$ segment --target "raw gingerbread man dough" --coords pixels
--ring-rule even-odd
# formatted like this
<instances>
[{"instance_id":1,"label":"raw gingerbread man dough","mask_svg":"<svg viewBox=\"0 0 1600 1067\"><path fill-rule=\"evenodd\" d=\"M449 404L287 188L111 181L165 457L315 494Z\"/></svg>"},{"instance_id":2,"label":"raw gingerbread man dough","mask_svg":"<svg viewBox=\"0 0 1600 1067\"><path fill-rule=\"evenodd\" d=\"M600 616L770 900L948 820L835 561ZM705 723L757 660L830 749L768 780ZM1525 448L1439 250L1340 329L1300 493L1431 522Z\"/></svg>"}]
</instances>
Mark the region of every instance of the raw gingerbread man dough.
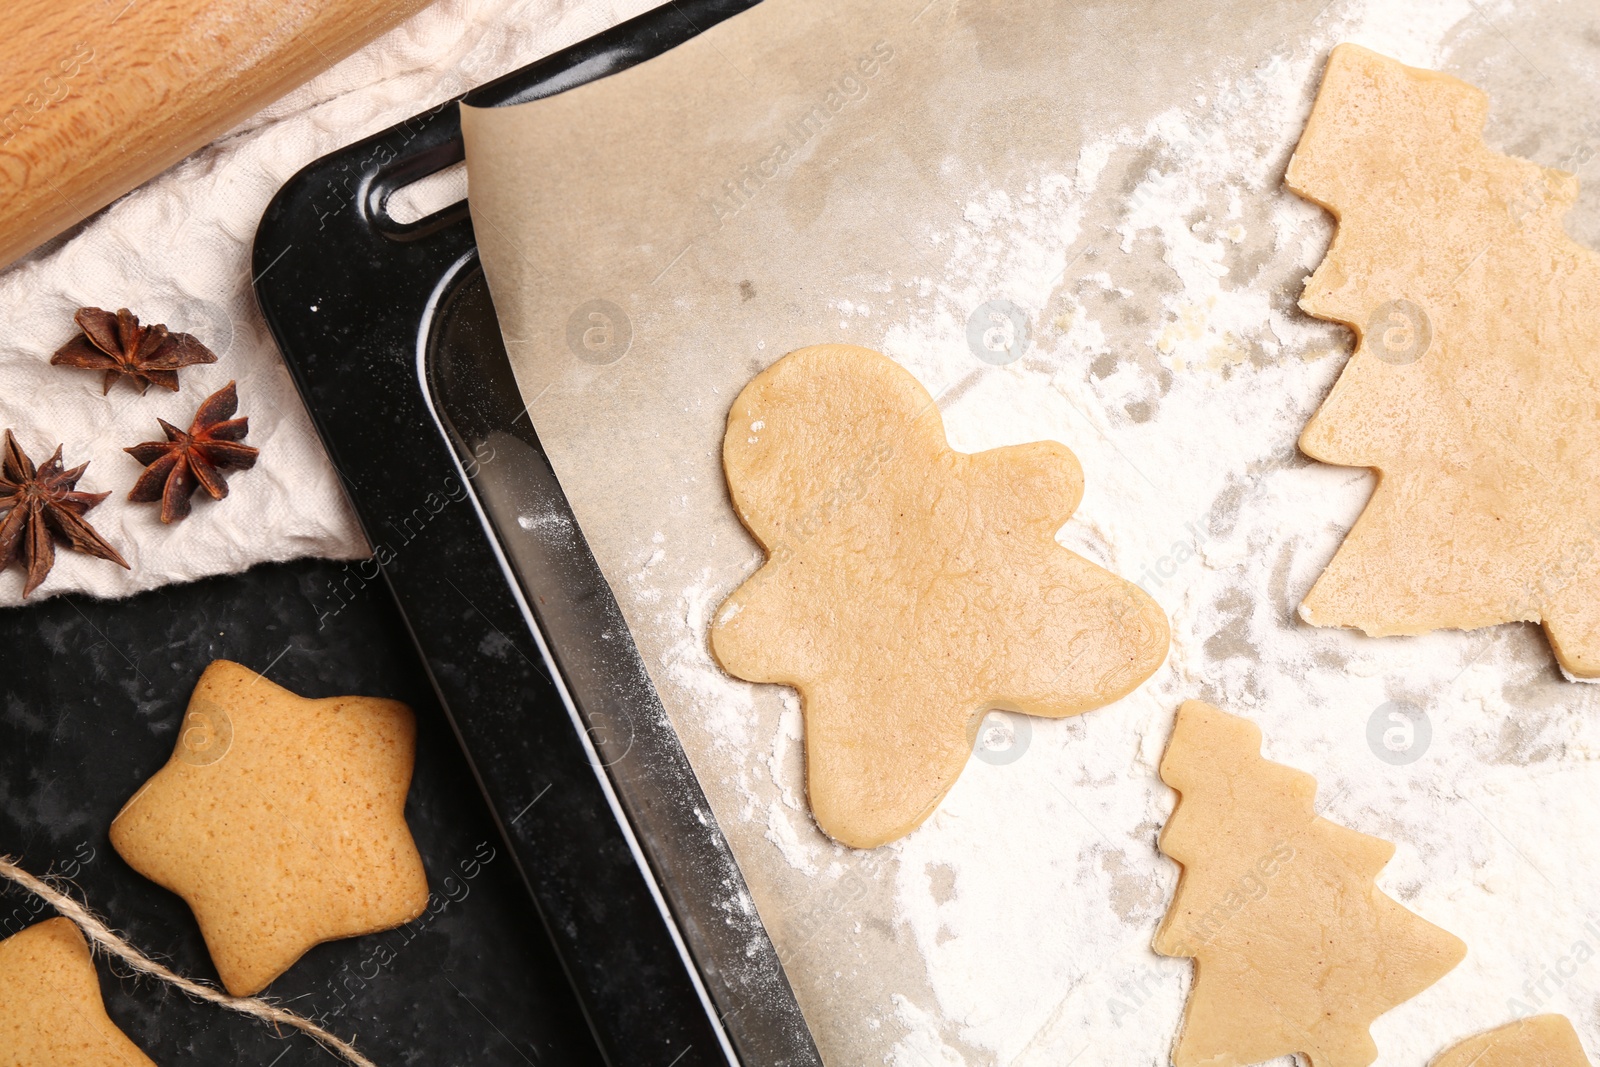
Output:
<instances>
[{"instance_id":1,"label":"raw gingerbread man dough","mask_svg":"<svg viewBox=\"0 0 1600 1067\"><path fill-rule=\"evenodd\" d=\"M1542 621L1561 665L1576 676L1600 677L1600 513L1594 504L1600 480L1600 256L1570 240L1561 223L1578 192L1574 176L1493 152L1481 140L1488 106L1484 93L1447 75L1416 69L1347 43L1333 50L1312 114L1287 171L1287 186L1337 216L1337 235L1299 303L1309 314L1345 324L1358 333L1359 348L1299 440L1304 452L1328 463L1375 468L1379 482L1363 514L1300 608L1313 625L1352 626L1372 635L1415 634L1441 628L1474 628L1515 620Z\"/></svg>"},{"instance_id":2,"label":"raw gingerbread man dough","mask_svg":"<svg viewBox=\"0 0 1600 1067\"><path fill-rule=\"evenodd\" d=\"M1054 537L1082 498L1082 470L1067 447L1046 441L963 455L949 448L937 406L913 376L879 353L849 345L821 345L792 352L752 380L733 404L724 445L724 464L737 514L769 554L768 562L723 604L711 630L712 649L728 672L751 681L790 685L799 690L805 715L808 796L822 830L851 847L872 847L909 833L931 813L965 766L982 712L993 707L1058 718L1103 706L1131 692L1163 662L1170 638L1164 613L1143 591L1061 546Z\"/></svg>"},{"instance_id":3,"label":"raw gingerbread man dough","mask_svg":"<svg viewBox=\"0 0 1600 1067\"><path fill-rule=\"evenodd\" d=\"M236 997L257 993L317 943L388 929L416 918L427 904L428 890L422 863L403 815L414 760L416 727L412 709L397 701L367 697L302 698L238 664L220 660L209 665L193 692L173 756L126 804L109 829L112 845L135 870L181 896L193 910L223 984Z\"/></svg>"},{"instance_id":4,"label":"raw gingerbread man dough","mask_svg":"<svg viewBox=\"0 0 1600 1067\"><path fill-rule=\"evenodd\" d=\"M1590 1067L1590 1063L1570 1022L1563 1015L1546 1014L1522 1019L1468 1039L1448 1049L1431 1062L1430 1067Z\"/></svg>"},{"instance_id":5,"label":"raw gingerbread man dough","mask_svg":"<svg viewBox=\"0 0 1600 1067\"><path fill-rule=\"evenodd\" d=\"M0 942L0 1062L7 1067L154 1067L153 1063L109 1018L104 1007L98 977L84 938L71 920L57 918L35 924Z\"/></svg>"},{"instance_id":6,"label":"raw gingerbread man dough","mask_svg":"<svg viewBox=\"0 0 1600 1067\"><path fill-rule=\"evenodd\" d=\"M1393 845L1325 820L1316 814L1314 778L1260 756L1261 732L1251 723L1198 700L1182 704L1159 772L1181 796L1159 840L1162 851L1183 866L1178 889L1153 945L1163 955L1195 957L1195 977L1173 1061L1176 1067L1242 1067L1293 1053L1303 1053L1314 1067L1367 1067L1378 1055L1368 1029L1377 1016L1426 989L1459 963L1467 951L1459 939L1419 918L1377 889L1373 879L1393 855Z\"/></svg>"}]
</instances>

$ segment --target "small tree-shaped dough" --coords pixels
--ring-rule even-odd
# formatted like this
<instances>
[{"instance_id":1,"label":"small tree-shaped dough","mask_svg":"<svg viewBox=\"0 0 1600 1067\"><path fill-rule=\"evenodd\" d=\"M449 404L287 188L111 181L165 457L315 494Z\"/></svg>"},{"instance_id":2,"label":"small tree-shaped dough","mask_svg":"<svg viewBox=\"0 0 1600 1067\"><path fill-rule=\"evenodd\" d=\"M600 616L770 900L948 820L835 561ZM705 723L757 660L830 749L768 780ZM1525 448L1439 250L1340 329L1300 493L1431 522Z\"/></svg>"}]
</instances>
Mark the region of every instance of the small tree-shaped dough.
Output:
<instances>
[{"instance_id":1,"label":"small tree-shaped dough","mask_svg":"<svg viewBox=\"0 0 1600 1067\"><path fill-rule=\"evenodd\" d=\"M13 1067L155 1067L151 1060L112 1022L105 1011L98 979L86 942L76 926L64 917L39 922L0 942L0 1064Z\"/></svg>"},{"instance_id":2,"label":"small tree-shaped dough","mask_svg":"<svg viewBox=\"0 0 1600 1067\"><path fill-rule=\"evenodd\" d=\"M930 814L965 766L981 713L992 707L1046 716L1069 716L1108 704L1133 690L1163 662L1169 642L1165 615L1142 590L1062 547L1054 538L1082 497L1082 471L1069 449L1048 440L966 455L949 448L935 402L910 373L877 352L847 345L823 345L792 352L755 378L733 403L724 444L724 464L737 514L769 554L768 563L727 599L713 623L711 647L727 671L743 679L798 688L805 713L808 789L820 828L847 845L870 848L910 832Z\"/></svg>"},{"instance_id":3,"label":"small tree-shaped dough","mask_svg":"<svg viewBox=\"0 0 1600 1067\"><path fill-rule=\"evenodd\" d=\"M1301 772L1269 761L1260 756L1261 733L1254 725L1200 701L1183 704L1160 769L1163 780L1180 794L1179 804L1160 837L1160 849L1183 866L1174 901L1154 941L1158 953L1196 958L1195 976L1173 1060L1177 1067L1241 1067L1292 1053L1303 1053L1314 1067L1367 1067L1378 1055L1368 1029L1378 1016L1434 983L1464 958L1466 948L1457 938L1415 916L1376 888L1374 879L1393 854L1393 845L1321 819L1314 809L1315 779Z\"/></svg>"},{"instance_id":4,"label":"small tree-shaped dough","mask_svg":"<svg viewBox=\"0 0 1600 1067\"><path fill-rule=\"evenodd\" d=\"M1348 43L1333 50L1311 115L1287 172L1287 186L1333 213L1339 226L1327 255L1305 288L1300 307L1357 331L1359 347L1299 440L1305 453L1327 463L1374 468L1379 482L1365 510L1301 606L1302 617L1314 625L1357 627L1372 636L1474 628L1517 620L1543 622L1560 663L1575 676L1600 677L1600 517L1593 494L1600 483L1600 256L1569 238L1561 221L1578 194L1574 176L1490 151L1481 138L1489 104L1482 91L1446 75L1415 69Z\"/></svg>"},{"instance_id":5,"label":"small tree-shaped dough","mask_svg":"<svg viewBox=\"0 0 1600 1067\"><path fill-rule=\"evenodd\" d=\"M1430 1063L1430 1067L1590 1067L1590 1063L1570 1022L1563 1015L1546 1014L1523 1019L1467 1039L1445 1051Z\"/></svg>"}]
</instances>

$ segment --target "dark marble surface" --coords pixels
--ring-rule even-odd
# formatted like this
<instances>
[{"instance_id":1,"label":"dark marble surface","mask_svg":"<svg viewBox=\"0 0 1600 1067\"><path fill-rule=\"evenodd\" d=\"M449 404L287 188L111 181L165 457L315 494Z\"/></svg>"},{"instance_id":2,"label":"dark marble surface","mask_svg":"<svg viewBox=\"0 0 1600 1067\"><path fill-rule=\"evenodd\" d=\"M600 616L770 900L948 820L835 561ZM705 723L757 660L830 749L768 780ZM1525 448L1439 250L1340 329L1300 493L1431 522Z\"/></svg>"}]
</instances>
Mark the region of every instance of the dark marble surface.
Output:
<instances>
[{"instance_id":1,"label":"dark marble surface","mask_svg":"<svg viewBox=\"0 0 1600 1067\"><path fill-rule=\"evenodd\" d=\"M193 917L181 900L133 872L108 845L107 828L124 801L168 759L191 688L206 665L218 657L237 661L308 697L355 694L401 698L416 710L419 722L418 759L406 811L435 895L425 916L401 929L317 946L265 993L303 1015L317 1016L382 1067L391 1065L598 1064L600 1060L540 922L385 589L375 582L320 628L317 609L340 566L303 560L165 589L115 603L63 596L0 613L0 850L33 871L71 874L84 899L140 948L185 974L215 982L216 977ZM311 1041L190 999L150 979L131 979L102 960L97 964L109 1014L159 1064L232 1062L290 1067L337 1062ZM0 934L8 935L53 913L30 895L10 885L0 895Z\"/></svg>"}]
</instances>

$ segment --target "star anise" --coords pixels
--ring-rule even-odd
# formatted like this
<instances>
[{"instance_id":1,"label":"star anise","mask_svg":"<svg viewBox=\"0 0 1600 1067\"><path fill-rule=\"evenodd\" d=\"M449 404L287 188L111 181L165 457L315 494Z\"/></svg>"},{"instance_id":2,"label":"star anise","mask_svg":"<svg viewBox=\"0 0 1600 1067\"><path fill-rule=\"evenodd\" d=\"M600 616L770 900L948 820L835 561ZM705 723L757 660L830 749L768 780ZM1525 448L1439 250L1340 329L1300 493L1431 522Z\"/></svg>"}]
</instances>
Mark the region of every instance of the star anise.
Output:
<instances>
[{"instance_id":1,"label":"star anise","mask_svg":"<svg viewBox=\"0 0 1600 1067\"><path fill-rule=\"evenodd\" d=\"M84 520L83 515L110 494L78 492L74 488L89 463L67 470L63 469L62 448L59 444L51 458L37 469L17 443L10 429L5 432L3 456L0 460L0 509L6 512L0 523L0 572L20 558L27 571L23 593L25 599L44 581L55 560L55 540L60 539L82 552L129 567L121 555Z\"/></svg>"},{"instance_id":2,"label":"star anise","mask_svg":"<svg viewBox=\"0 0 1600 1067\"><path fill-rule=\"evenodd\" d=\"M221 500L229 493L223 470L244 470L254 466L260 450L240 443L248 431L248 418L231 418L237 408L236 384L232 382L202 402L187 433L158 418L168 440L142 443L124 450L147 467L127 497L132 502L161 501L160 518L165 523L177 522L190 514L190 498L197 487L203 487L213 499Z\"/></svg>"},{"instance_id":3,"label":"star anise","mask_svg":"<svg viewBox=\"0 0 1600 1067\"><path fill-rule=\"evenodd\" d=\"M52 365L71 366L104 371L104 393L123 375L132 378L142 394L153 383L174 391L178 389L178 369L190 365L215 363L218 358L202 343L190 334L169 332L165 325L141 326L137 317L124 307L113 314L100 308L83 307L75 315L75 320L83 332L58 350L51 359Z\"/></svg>"}]
</instances>

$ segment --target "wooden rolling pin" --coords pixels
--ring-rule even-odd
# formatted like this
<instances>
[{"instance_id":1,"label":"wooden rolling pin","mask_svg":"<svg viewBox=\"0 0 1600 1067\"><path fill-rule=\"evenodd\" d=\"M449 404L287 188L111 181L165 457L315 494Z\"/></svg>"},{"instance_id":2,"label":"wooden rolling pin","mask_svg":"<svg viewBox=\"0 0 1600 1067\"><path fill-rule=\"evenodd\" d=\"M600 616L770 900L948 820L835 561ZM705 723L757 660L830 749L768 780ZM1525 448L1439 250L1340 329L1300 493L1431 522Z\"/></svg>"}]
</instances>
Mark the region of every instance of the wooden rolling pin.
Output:
<instances>
[{"instance_id":1,"label":"wooden rolling pin","mask_svg":"<svg viewBox=\"0 0 1600 1067\"><path fill-rule=\"evenodd\" d=\"M12 0L0 3L0 266L4 266L200 148L266 104L352 52L425 5L429 0Z\"/></svg>"}]
</instances>

